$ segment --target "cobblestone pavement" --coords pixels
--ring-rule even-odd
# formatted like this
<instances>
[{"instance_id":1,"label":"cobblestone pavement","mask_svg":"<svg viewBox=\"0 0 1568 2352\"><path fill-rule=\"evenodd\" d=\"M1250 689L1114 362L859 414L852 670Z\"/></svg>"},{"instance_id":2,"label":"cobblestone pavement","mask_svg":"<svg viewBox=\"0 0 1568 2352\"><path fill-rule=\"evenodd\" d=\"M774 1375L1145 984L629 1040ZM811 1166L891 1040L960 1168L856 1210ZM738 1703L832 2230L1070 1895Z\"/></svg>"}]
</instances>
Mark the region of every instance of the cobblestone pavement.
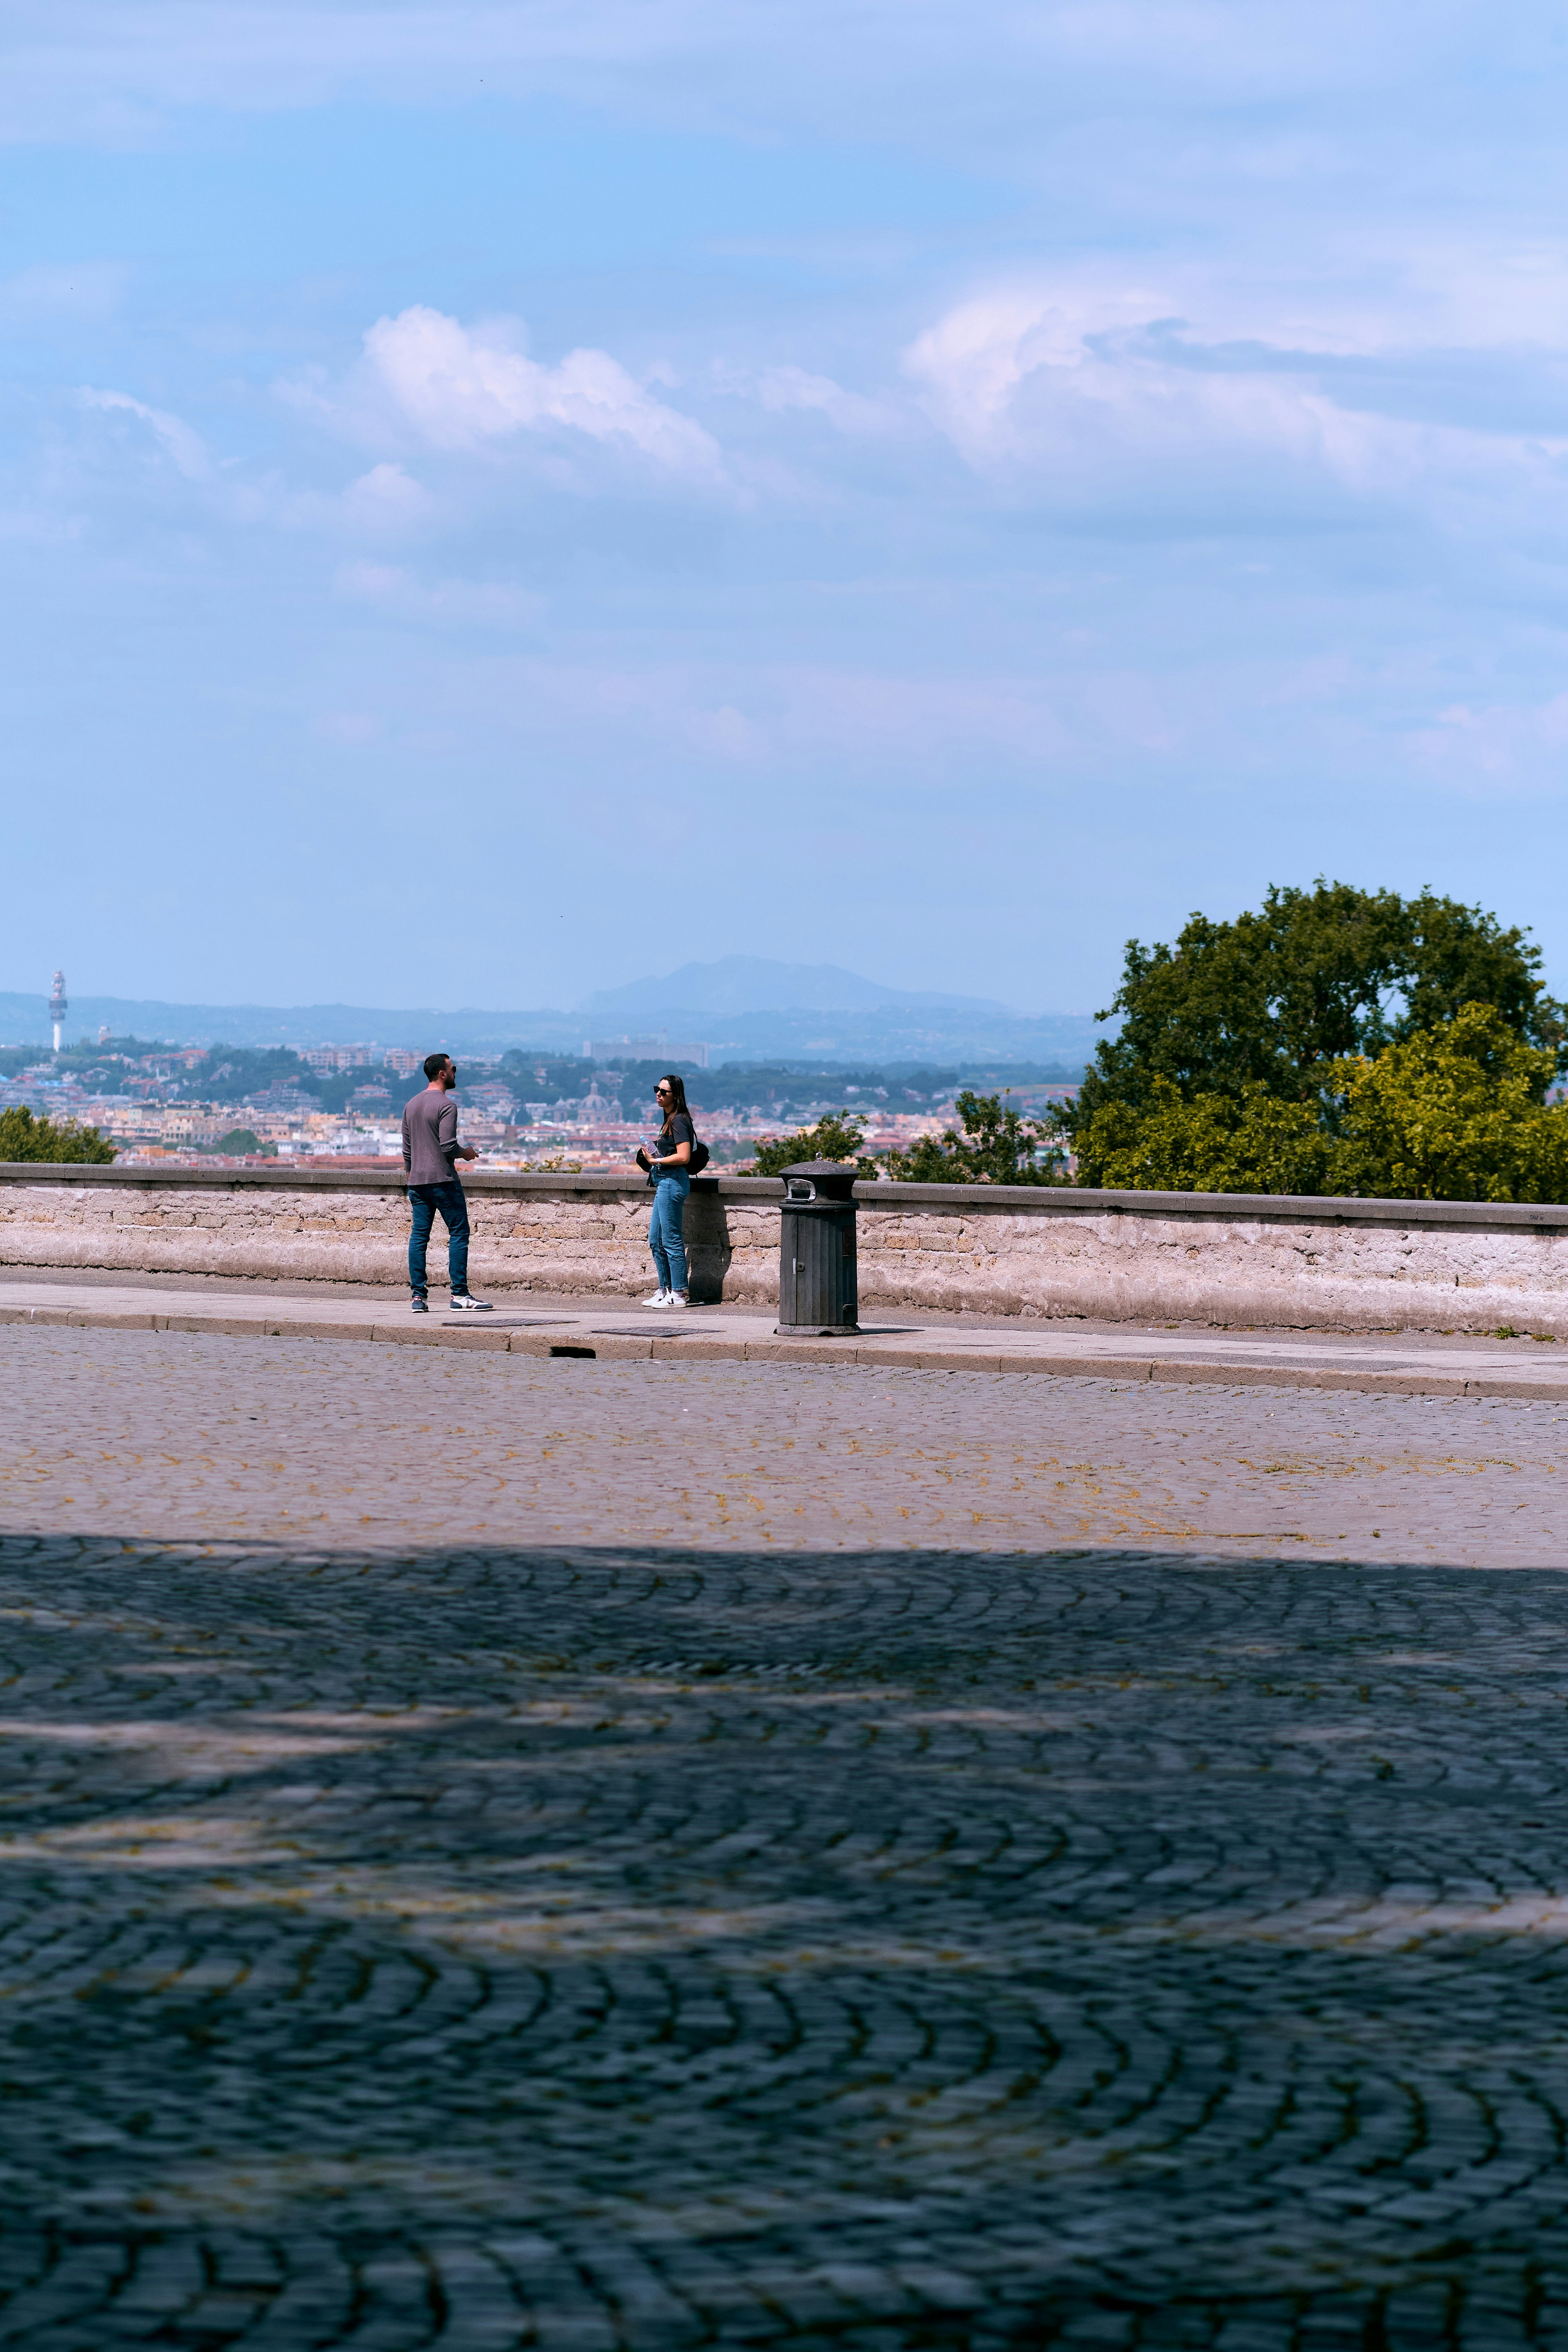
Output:
<instances>
[{"instance_id":1,"label":"cobblestone pavement","mask_svg":"<svg viewBox=\"0 0 1568 2352\"><path fill-rule=\"evenodd\" d=\"M6 1330L0 1471L0 2344L74 2352L134 2344L397 2352L416 2347L1005 2352L1060 2344L1287 2352L1568 2344L1568 1590L1552 1527L1560 1423L1544 1405L747 1366L578 1364L142 1333Z\"/></svg>"},{"instance_id":2,"label":"cobblestone pavement","mask_svg":"<svg viewBox=\"0 0 1568 2352\"><path fill-rule=\"evenodd\" d=\"M1472 1400L950 1373L728 1363L605 1363L312 1340L0 1327L0 1372L8 1405L0 1432L0 1527L192 1538L290 1538L371 1545L445 1540L1045 1548L1088 1543L1256 1553L1261 1545L1341 1558L1361 1551L1484 1566L1568 1564L1568 1400Z\"/></svg>"}]
</instances>

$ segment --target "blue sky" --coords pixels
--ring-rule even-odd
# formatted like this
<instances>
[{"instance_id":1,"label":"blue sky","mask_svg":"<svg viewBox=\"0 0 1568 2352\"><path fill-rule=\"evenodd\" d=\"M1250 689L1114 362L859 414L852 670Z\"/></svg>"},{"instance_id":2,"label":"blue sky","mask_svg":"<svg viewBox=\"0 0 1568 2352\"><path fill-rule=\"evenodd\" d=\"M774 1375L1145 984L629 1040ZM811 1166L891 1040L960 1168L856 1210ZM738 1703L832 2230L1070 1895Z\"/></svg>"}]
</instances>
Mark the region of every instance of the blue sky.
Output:
<instances>
[{"instance_id":1,"label":"blue sky","mask_svg":"<svg viewBox=\"0 0 1568 2352\"><path fill-rule=\"evenodd\" d=\"M1563 141L1568 28L1546 7L1098 0L733 6L723 0L342 6L333 0L20 0L0 31L0 574L8 891L4 987L43 985L58 961L81 990L207 1001L560 1003L641 972L737 951L847 964L899 983L1084 1011L1108 999L1126 936L1168 937L1191 908L1233 913L1275 879L1442 887L1534 926L1557 983L1568 983L1562 892L1568 743L1568 262Z\"/></svg>"}]
</instances>

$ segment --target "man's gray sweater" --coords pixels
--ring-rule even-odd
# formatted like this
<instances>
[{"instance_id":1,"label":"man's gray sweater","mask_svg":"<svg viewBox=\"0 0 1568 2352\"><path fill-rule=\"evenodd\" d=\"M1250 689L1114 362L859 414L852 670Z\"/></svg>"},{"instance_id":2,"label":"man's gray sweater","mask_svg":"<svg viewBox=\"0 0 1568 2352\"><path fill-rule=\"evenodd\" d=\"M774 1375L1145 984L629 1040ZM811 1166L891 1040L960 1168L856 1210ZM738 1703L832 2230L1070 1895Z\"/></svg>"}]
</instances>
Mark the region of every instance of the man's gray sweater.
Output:
<instances>
[{"instance_id":1,"label":"man's gray sweater","mask_svg":"<svg viewBox=\"0 0 1568 2352\"><path fill-rule=\"evenodd\" d=\"M453 1180L458 1140L458 1108L452 1092L428 1088L410 1099L404 1109L402 1127L403 1158L409 1185L439 1184Z\"/></svg>"}]
</instances>

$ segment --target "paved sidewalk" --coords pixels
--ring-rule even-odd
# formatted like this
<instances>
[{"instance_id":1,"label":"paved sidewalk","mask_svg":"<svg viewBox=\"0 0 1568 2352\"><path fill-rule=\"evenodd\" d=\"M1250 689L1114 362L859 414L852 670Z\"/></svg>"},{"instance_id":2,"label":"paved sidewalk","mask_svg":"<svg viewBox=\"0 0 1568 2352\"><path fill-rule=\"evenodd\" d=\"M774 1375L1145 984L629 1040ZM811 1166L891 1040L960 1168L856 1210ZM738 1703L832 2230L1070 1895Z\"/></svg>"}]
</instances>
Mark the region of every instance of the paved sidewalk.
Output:
<instances>
[{"instance_id":1,"label":"paved sidewalk","mask_svg":"<svg viewBox=\"0 0 1568 2352\"><path fill-rule=\"evenodd\" d=\"M1031 1322L984 1328L898 1311L868 1312L855 1339L781 1339L772 1313L728 1306L661 1313L626 1300L557 1301L542 1293L506 1302L482 1317L452 1314L435 1299L428 1318L411 1315L405 1294L283 1298L271 1285L214 1290L0 1279L0 1322L370 1341L549 1357L568 1352L600 1359L838 1362L903 1369L1024 1372L1123 1380L1318 1388L1439 1396L1568 1397L1568 1347L1523 1336L1490 1340L1460 1335L1210 1331Z\"/></svg>"}]
</instances>

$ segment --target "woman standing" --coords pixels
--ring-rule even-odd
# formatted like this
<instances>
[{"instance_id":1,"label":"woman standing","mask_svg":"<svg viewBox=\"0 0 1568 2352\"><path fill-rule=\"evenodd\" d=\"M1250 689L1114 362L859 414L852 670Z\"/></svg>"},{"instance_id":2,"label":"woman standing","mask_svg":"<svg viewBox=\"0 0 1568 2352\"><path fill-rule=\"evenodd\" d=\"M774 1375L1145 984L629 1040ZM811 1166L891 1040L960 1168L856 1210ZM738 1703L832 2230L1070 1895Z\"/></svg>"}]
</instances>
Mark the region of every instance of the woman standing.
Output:
<instances>
[{"instance_id":1,"label":"woman standing","mask_svg":"<svg viewBox=\"0 0 1568 2352\"><path fill-rule=\"evenodd\" d=\"M655 1097L664 1114L662 1129L647 1148L637 1150L637 1163L649 1172L656 1185L649 1229L649 1241L658 1278L658 1290L642 1304L654 1308L685 1308L689 1306L687 1261L683 1234L684 1208L690 1186L689 1164L696 1135L688 1108L682 1078L670 1073L659 1079Z\"/></svg>"}]
</instances>

